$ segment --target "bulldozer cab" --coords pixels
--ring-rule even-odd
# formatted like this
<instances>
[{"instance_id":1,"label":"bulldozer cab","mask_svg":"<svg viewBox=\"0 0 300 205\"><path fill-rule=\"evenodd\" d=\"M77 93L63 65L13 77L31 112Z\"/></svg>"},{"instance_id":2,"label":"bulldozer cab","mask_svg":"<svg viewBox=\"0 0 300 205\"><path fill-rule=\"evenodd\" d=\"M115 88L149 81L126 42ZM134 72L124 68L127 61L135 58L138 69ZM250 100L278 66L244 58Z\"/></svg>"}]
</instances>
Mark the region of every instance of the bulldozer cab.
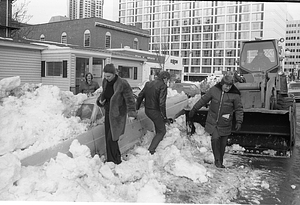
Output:
<instances>
[{"instance_id":1,"label":"bulldozer cab","mask_svg":"<svg viewBox=\"0 0 300 205\"><path fill-rule=\"evenodd\" d=\"M276 73L279 66L279 56L278 45L277 47L278 42L274 40L267 40L263 41L259 40L261 41L254 41L242 42L241 46L240 61L240 70L242 74L252 73L257 72L269 72L276 71Z\"/></svg>"}]
</instances>

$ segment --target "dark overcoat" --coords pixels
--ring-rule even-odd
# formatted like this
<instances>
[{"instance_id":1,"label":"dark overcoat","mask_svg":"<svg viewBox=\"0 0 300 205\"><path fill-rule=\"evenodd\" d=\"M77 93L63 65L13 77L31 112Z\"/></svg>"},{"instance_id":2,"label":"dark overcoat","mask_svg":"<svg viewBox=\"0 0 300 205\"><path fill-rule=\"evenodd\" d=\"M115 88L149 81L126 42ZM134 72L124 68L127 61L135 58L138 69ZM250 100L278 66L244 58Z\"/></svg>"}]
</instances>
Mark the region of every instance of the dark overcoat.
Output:
<instances>
[{"instance_id":1,"label":"dark overcoat","mask_svg":"<svg viewBox=\"0 0 300 205\"><path fill-rule=\"evenodd\" d=\"M243 120L243 108L242 104L239 90L233 85L229 91L222 94L222 86L219 82L215 86L211 87L207 93L201 97L201 99L191 108L197 110L204 106L209 102L210 102L209 108L206 121L205 127L205 131L211 135L216 128L218 131L220 136L227 136L231 134L233 115L235 112L236 122L242 124Z\"/></svg>"},{"instance_id":2,"label":"dark overcoat","mask_svg":"<svg viewBox=\"0 0 300 205\"><path fill-rule=\"evenodd\" d=\"M132 90L127 80L121 78L119 75L116 81L113 86L114 92L110 100L109 111L109 118L112 136L112 139L115 141L119 140L119 138L123 133L124 135L125 130L127 115L127 113L129 117L137 117L137 114L135 104L135 98L134 98ZM108 81L104 78L102 84L103 91L100 95L97 100L103 99L103 95Z\"/></svg>"}]
</instances>

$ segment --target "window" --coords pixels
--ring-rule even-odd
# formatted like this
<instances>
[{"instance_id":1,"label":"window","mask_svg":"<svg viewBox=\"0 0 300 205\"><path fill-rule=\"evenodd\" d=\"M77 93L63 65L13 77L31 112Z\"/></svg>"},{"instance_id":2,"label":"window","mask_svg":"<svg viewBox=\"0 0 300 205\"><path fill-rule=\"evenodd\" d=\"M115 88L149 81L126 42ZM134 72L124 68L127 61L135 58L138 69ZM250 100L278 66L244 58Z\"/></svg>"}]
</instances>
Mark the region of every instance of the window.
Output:
<instances>
[{"instance_id":1,"label":"window","mask_svg":"<svg viewBox=\"0 0 300 205\"><path fill-rule=\"evenodd\" d=\"M201 31L201 26L194 26L192 27L193 33L200 33Z\"/></svg>"},{"instance_id":2,"label":"window","mask_svg":"<svg viewBox=\"0 0 300 205\"><path fill-rule=\"evenodd\" d=\"M182 27L182 33L190 33L190 27Z\"/></svg>"},{"instance_id":3,"label":"window","mask_svg":"<svg viewBox=\"0 0 300 205\"><path fill-rule=\"evenodd\" d=\"M225 7L219 7L221 8L216 8L216 15L225 14Z\"/></svg>"},{"instance_id":4,"label":"window","mask_svg":"<svg viewBox=\"0 0 300 205\"><path fill-rule=\"evenodd\" d=\"M263 13L253 13L252 16L252 20L255 21L263 20Z\"/></svg>"},{"instance_id":5,"label":"window","mask_svg":"<svg viewBox=\"0 0 300 205\"><path fill-rule=\"evenodd\" d=\"M194 42L196 43L192 43L192 48L195 49L200 49L201 47L201 43L199 42Z\"/></svg>"},{"instance_id":6,"label":"window","mask_svg":"<svg viewBox=\"0 0 300 205\"><path fill-rule=\"evenodd\" d=\"M234 41L226 41L225 43L225 47L228 48L235 48L236 44L236 42Z\"/></svg>"},{"instance_id":7,"label":"window","mask_svg":"<svg viewBox=\"0 0 300 205\"><path fill-rule=\"evenodd\" d=\"M202 58L202 65L211 65L212 63L212 59L204 58Z\"/></svg>"},{"instance_id":8,"label":"window","mask_svg":"<svg viewBox=\"0 0 300 205\"><path fill-rule=\"evenodd\" d=\"M224 55L224 51L222 50L215 50L214 52L214 56L217 57L223 57Z\"/></svg>"},{"instance_id":9,"label":"window","mask_svg":"<svg viewBox=\"0 0 300 205\"><path fill-rule=\"evenodd\" d=\"M182 41L190 41L190 35L182 35Z\"/></svg>"},{"instance_id":10,"label":"window","mask_svg":"<svg viewBox=\"0 0 300 205\"><path fill-rule=\"evenodd\" d=\"M84 33L84 47L90 47L91 35L89 30L86 30Z\"/></svg>"},{"instance_id":11,"label":"window","mask_svg":"<svg viewBox=\"0 0 300 205\"><path fill-rule=\"evenodd\" d=\"M214 59L214 65L223 65L223 59L221 58L218 58Z\"/></svg>"},{"instance_id":12,"label":"window","mask_svg":"<svg viewBox=\"0 0 300 205\"><path fill-rule=\"evenodd\" d=\"M189 49L190 47L190 43L182 43L182 49Z\"/></svg>"},{"instance_id":13,"label":"window","mask_svg":"<svg viewBox=\"0 0 300 205\"><path fill-rule=\"evenodd\" d=\"M111 48L111 35L108 31L105 36L105 48Z\"/></svg>"},{"instance_id":14,"label":"window","mask_svg":"<svg viewBox=\"0 0 300 205\"><path fill-rule=\"evenodd\" d=\"M241 14L240 17L240 21L249 21L250 19L250 14Z\"/></svg>"},{"instance_id":15,"label":"window","mask_svg":"<svg viewBox=\"0 0 300 205\"><path fill-rule=\"evenodd\" d=\"M225 16L217 16L215 19L215 23L224 23L225 21Z\"/></svg>"},{"instance_id":16,"label":"window","mask_svg":"<svg viewBox=\"0 0 300 205\"><path fill-rule=\"evenodd\" d=\"M212 57L212 51L210 50L203 50L202 57Z\"/></svg>"},{"instance_id":17,"label":"window","mask_svg":"<svg viewBox=\"0 0 300 205\"><path fill-rule=\"evenodd\" d=\"M239 30L250 30L250 24L248 23L240 23L239 26Z\"/></svg>"},{"instance_id":18,"label":"window","mask_svg":"<svg viewBox=\"0 0 300 205\"><path fill-rule=\"evenodd\" d=\"M241 13L248 12L250 12L250 5L244 5L240 7L241 9Z\"/></svg>"},{"instance_id":19,"label":"window","mask_svg":"<svg viewBox=\"0 0 300 205\"><path fill-rule=\"evenodd\" d=\"M214 36L214 40L224 40L224 33L215 33Z\"/></svg>"},{"instance_id":20,"label":"window","mask_svg":"<svg viewBox=\"0 0 300 205\"><path fill-rule=\"evenodd\" d=\"M230 39L236 39L236 33L234 32L229 32L227 33L226 34L226 39L232 40Z\"/></svg>"},{"instance_id":21,"label":"window","mask_svg":"<svg viewBox=\"0 0 300 205\"><path fill-rule=\"evenodd\" d=\"M172 35L171 37L171 41L174 42L179 41L180 40L180 36L178 35Z\"/></svg>"},{"instance_id":22,"label":"window","mask_svg":"<svg viewBox=\"0 0 300 205\"><path fill-rule=\"evenodd\" d=\"M212 34L210 33L205 33L207 34L203 34L203 40L212 40Z\"/></svg>"},{"instance_id":23,"label":"window","mask_svg":"<svg viewBox=\"0 0 300 205\"><path fill-rule=\"evenodd\" d=\"M263 7L262 4L254 4L256 5L252 5L252 10L255 11L263 11Z\"/></svg>"},{"instance_id":24,"label":"window","mask_svg":"<svg viewBox=\"0 0 300 205\"><path fill-rule=\"evenodd\" d=\"M137 78L137 67L132 67L118 66L118 75L123 78L132 79L136 80Z\"/></svg>"},{"instance_id":25,"label":"window","mask_svg":"<svg viewBox=\"0 0 300 205\"><path fill-rule=\"evenodd\" d=\"M40 40L43 41L45 41L45 37L44 34L41 34L40 36Z\"/></svg>"},{"instance_id":26,"label":"window","mask_svg":"<svg viewBox=\"0 0 300 205\"><path fill-rule=\"evenodd\" d=\"M61 76L63 68L63 63L61 62L47 62L46 65L47 65L46 70L47 76Z\"/></svg>"},{"instance_id":27,"label":"window","mask_svg":"<svg viewBox=\"0 0 300 205\"><path fill-rule=\"evenodd\" d=\"M226 30L229 31L236 31L236 24L227 24L226 26Z\"/></svg>"},{"instance_id":28,"label":"window","mask_svg":"<svg viewBox=\"0 0 300 205\"><path fill-rule=\"evenodd\" d=\"M228 22L236 22L237 20L237 16L235 15L227 15L226 20Z\"/></svg>"},{"instance_id":29,"label":"window","mask_svg":"<svg viewBox=\"0 0 300 205\"><path fill-rule=\"evenodd\" d=\"M262 25L262 23L260 22L253 22L251 26L252 28L252 30L258 30L263 28Z\"/></svg>"},{"instance_id":30,"label":"window","mask_svg":"<svg viewBox=\"0 0 300 205\"><path fill-rule=\"evenodd\" d=\"M240 32L239 35L239 39L249 39L250 35L250 34L249 30L248 32Z\"/></svg>"},{"instance_id":31,"label":"window","mask_svg":"<svg viewBox=\"0 0 300 205\"><path fill-rule=\"evenodd\" d=\"M179 26L179 20L172 20L172 26Z\"/></svg>"},{"instance_id":32,"label":"window","mask_svg":"<svg viewBox=\"0 0 300 205\"><path fill-rule=\"evenodd\" d=\"M202 73L211 73L211 68L209 67L202 67Z\"/></svg>"},{"instance_id":33,"label":"window","mask_svg":"<svg viewBox=\"0 0 300 205\"><path fill-rule=\"evenodd\" d=\"M195 59L191 59L191 65L200 65L200 58L193 58Z\"/></svg>"},{"instance_id":34,"label":"window","mask_svg":"<svg viewBox=\"0 0 300 205\"><path fill-rule=\"evenodd\" d=\"M203 48L206 48L211 49L212 47L212 42L203 42Z\"/></svg>"},{"instance_id":35,"label":"window","mask_svg":"<svg viewBox=\"0 0 300 205\"><path fill-rule=\"evenodd\" d=\"M225 25L223 24L219 24L221 25L215 25L215 32L222 31L226 30L225 29Z\"/></svg>"},{"instance_id":36,"label":"window","mask_svg":"<svg viewBox=\"0 0 300 205\"><path fill-rule=\"evenodd\" d=\"M235 59L231 58L226 58L225 60L225 64L228 65L235 65Z\"/></svg>"},{"instance_id":37,"label":"window","mask_svg":"<svg viewBox=\"0 0 300 205\"><path fill-rule=\"evenodd\" d=\"M133 42L133 49L137 49L138 51L139 47L139 44L137 43L139 43L137 38L135 38Z\"/></svg>"},{"instance_id":38,"label":"window","mask_svg":"<svg viewBox=\"0 0 300 205\"><path fill-rule=\"evenodd\" d=\"M173 12L173 18L180 18L180 12Z\"/></svg>"},{"instance_id":39,"label":"window","mask_svg":"<svg viewBox=\"0 0 300 205\"><path fill-rule=\"evenodd\" d=\"M214 44L214 48L224 48L224 42L222 41L215 41Z\"/></svg>"},{"instance_id":40,"label":"window","mask_svg":"<svg viewBox=\"0 0 300 205\"><path fill-rule=\"evenodd\" d=\"M226 57L235 57L236 53L236 51L234 50L226 50L225 54L226 52Z\"/></svg>"},{"instance_id":41,"label":"window","mask_svg":"<svg viewBox=\"0 0 300 205\"><path fill-rule=\"evenodd\" d=\"M64 31L61 36L61 43L67 44L67 35Z\"/></svg>"},{"instance_id":42,"label":"window","mask_svg":"<svg viewBox=\"0 0 300 205\"><path fill-rule=\"evenodd\" d=\"M201 41L201 34L193 34L192 36L192 40L195 41Z\"/></svg>"}]
</instances>

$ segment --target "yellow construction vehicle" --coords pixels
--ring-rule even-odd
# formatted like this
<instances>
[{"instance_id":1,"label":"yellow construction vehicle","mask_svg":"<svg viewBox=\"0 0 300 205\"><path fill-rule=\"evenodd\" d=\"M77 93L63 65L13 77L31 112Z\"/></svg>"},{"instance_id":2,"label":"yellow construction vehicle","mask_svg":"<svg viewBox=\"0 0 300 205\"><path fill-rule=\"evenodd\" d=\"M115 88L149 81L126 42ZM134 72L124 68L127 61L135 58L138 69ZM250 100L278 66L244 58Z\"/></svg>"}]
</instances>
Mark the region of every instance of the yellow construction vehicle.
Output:
<instances>
[{"instance_id":1,"label":"yellow construction vehicle","mask_svg":"<svg viewBox=\"0 0 300 205\"><path fill-rule=\"evenodd\" d=\"M287 77L283 71L283 67L286 53L283 44L284 40L270 39L266 40L256 39L257 40L241 42L240 48L239 67L235 74L238 73L237 82L235 84L240 91L244 110L244 120L240 131L234 131L235 123L233 119L233 130L228 140L228 147L236 143L245 149L241 154L256 155L290 157L292 153L292 149L295 142L296 130L296 105L294 97L288 95L287 81ZM194 132L193 122L198 122L204 127L207 113L207 108L198 110L193 119L189 119L188 114L189 111L186 111L187 122L189 135Z\"/></svg>"}]
</instances>

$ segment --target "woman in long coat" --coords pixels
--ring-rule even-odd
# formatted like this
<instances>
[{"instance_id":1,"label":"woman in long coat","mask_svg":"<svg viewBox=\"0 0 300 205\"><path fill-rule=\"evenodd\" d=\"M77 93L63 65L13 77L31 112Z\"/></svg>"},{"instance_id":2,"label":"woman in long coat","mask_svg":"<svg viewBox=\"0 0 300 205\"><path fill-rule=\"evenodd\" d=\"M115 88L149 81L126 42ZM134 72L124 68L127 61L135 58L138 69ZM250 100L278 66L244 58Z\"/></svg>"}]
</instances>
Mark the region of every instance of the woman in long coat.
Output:
<instances>
[{"instance_id":1,"label":"woman in long coat","mask_svg":"<svg viewBox=\"0 0 300 205\"><path fill-rule=\"evenodd\" d=\"M105 134L106 146L107 162L113 162L116 164L121 164L121 155L118 143L119 137L124 134L126 123L127 114L130 121L137 117L137 114L135 106L135 101L132 90L128 82L120 77L116 74L116 70L113 64L107 64L104 68L104 78L102 84L103 91L100 95L97 100L97 106L104 106L105 112Z\"/></svg>"}]
</instances>

